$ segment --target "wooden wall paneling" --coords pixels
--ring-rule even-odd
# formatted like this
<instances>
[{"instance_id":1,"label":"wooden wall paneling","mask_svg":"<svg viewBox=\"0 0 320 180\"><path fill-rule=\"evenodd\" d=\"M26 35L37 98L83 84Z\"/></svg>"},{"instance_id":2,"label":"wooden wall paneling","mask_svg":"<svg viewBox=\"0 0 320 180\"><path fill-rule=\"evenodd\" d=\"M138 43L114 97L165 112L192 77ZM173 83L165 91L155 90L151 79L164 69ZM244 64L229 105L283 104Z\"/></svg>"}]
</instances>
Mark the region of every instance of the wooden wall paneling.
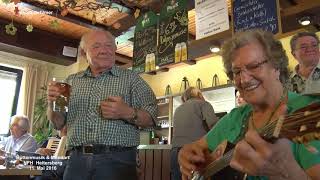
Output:
<instances>
[{"instance_id":1,"label":"wooden wall paneling","mask_svg":"<svg viewBox=\"0 0 320 180\"><path fill-rule=\"evenodd\" d=\"M146 162L146 150L141 149L140 151L139 149L139 155L140 165L137 170L138 174L139 180L145 180L145 176Z\"/></svg>"},{"instance_id":2,"label":"wooden wall paneling","mask_svg":"<svg viewBox=\"0 0 320 180\"><path fill-rule=\"evenodd\" d=\"M170 166L171 168L170 164L171 160L170 159L170 149L165 149L163 150L162 151L162 163L163 161L162 166L162 180L170 180L170 168L171 170Z\"/></svg>"},{"instance_id":3,"label":"wooden wall paneling","mask_svg":"<svg viewBox=\"0 0 320 180\"><path fill-rule=\"evenodd\" d=\"M161 168L162 164L162 151L161 149L157 149L155 150L154 151L154 157L153 166L154 164L153 173L153 180L161 180L162 178L161 179L162 174L161 172L162 166Z\"/></svg>"},{"instance_id":4,"label":"wooden wall paneling","mask_svg":"<svg viewBox=\"0 0 320 180\"><path fill-rule=\"evenodd\" d=\"M146 164L145 173L145 180L153 180L153 156L154 150L150 149L149 149L147 150L146 151L146 161L145 166Z\"/></svg>"}]
</instances>

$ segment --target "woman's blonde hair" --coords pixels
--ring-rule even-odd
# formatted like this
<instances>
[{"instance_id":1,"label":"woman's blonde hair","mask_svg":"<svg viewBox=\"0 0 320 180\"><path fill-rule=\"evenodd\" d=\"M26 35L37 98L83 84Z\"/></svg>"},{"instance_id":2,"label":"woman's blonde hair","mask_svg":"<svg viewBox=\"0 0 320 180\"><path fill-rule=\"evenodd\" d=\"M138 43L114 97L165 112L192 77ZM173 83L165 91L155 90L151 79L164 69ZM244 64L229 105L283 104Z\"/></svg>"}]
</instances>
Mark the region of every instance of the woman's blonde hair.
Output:
<instances>
[{"instance_id":1,"label":"woman's blonde hair","mask_svg":"<svg viewBox=\"0 0 320 180\"><path fill-rule=\"evenodd\" d=\"M190 87L186 89L182 95L181 98L182 101L185 102L190 99L193 98L204 99L202 94L200 90L201 89L199 89L195 87Z\"/></svg>"}]
</instances>

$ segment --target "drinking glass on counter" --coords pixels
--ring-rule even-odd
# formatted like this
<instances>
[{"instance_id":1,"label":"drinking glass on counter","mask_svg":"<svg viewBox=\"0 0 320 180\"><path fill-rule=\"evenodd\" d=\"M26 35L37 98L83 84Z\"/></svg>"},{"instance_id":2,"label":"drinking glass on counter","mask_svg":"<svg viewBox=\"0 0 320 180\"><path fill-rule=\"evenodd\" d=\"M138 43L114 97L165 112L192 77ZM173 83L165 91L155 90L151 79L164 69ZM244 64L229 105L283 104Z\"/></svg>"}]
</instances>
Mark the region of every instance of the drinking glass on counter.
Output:
<instances>
[{"instance_id":1,"label":"drinking glass on counter","mask_svg":"<svg viewBox=\"0 0 320 180\"><path fill-rule=\"evenodd\" d=\"M55 81L55 86L59 88L60 95L57 98L53 103L53 111L56 112L68 112L68 107L70 95L71 87L72 86L68 84L64 81L66 80L61 79L53 78L54 83Z\"/></svg>"}]
</instances>

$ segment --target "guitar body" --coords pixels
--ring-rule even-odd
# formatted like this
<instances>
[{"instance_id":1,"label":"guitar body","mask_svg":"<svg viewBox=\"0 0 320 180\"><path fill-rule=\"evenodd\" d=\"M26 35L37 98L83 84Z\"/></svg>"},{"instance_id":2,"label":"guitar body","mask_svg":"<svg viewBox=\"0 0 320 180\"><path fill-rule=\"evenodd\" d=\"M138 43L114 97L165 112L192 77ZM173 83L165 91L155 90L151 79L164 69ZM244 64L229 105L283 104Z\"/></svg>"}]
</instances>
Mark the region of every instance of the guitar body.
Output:
<instances>
[{"instance_id":1,"label":"guitar body","mask_svg":"<svg viewBox=\"0 0 320 180\"><path fill-rule=\"evenodd\" d=\"M244 180L245 176L246 175L240 172L235 170L229 166L227 166L227 167L223 169L217 173L213 176L212 175L211 180Z\"/></svg>"},{"instance_id":2,"label":"guitar body","mask_svg":"<svg viewBox=\"0 0 320 180\"><path fill-rule=\"evenodd\" d=\"M211 180L243 180L245 176L245 174L235 170L229 166L227 166L215 174L211 177ZM215 159L219 159L220 158L227 152L234 148L235 145L227 141L223 141L215 150L215 151L211 153L214 157Z\"/></svg>"},{"instance_id":3,"label":"guitar body","mask_svg":"<svg viewBox=\"0 0 320 180\"><path fill-rule=\"evenodd\" d=\"M227 166L222 169L214 174L213 176L209 177L205 174L208 174L209 173L205 170L199 174L197 174L191 179L194 180L243 180L245 176L245 174L235 170L229 166ZM221 158L225 155L225 153L232 149L234 146L233 144L228 142L229 141L223 141L222 143L218 145L216 149L207 157L207 169L206 167L207 170L209 165L210 167L211 162L213 162L220 159Z\"/></svg>"}]
</instances>

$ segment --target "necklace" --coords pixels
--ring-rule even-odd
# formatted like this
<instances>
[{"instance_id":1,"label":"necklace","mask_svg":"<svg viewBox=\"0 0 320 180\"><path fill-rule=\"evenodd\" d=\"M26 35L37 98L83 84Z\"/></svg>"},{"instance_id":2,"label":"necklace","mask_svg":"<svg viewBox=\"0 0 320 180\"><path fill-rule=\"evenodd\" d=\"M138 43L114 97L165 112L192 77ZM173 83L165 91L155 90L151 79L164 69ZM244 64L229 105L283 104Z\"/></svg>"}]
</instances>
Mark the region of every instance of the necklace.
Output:
<instances>
[{"instance_id":1,"label":"necklace","mask_svg":"<svg viewBox=\"0 0 320 180\"><path fill-rule=\"evenodd\" d=\"M271 120L275 113L278 109L282 103L284 99L287 99L287 91L284 89L283 93L276 105L272 112L271 111L269 118L268 116L268 120L263 124L262 128L269 124ZM253 128L258 131L261 129L259 128L257 128L254 123L253 116L253 110L251 113L251 118L250 123Z\"/></svg>"}]
</instances>

